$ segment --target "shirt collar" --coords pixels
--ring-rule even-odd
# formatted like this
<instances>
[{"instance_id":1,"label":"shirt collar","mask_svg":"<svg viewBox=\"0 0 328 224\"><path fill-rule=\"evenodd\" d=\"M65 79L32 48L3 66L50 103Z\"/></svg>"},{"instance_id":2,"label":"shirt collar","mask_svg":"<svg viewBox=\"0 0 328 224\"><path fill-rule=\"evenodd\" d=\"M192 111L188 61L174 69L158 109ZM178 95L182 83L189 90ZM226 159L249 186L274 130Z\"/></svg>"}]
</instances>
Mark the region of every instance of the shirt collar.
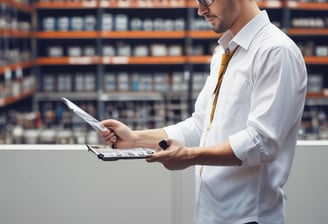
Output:
<instances>
[{"instance_id":1,"label":"shirt collar","mask_svg":"<svg viewBox=\"0 0 328 224\"><path fill-rule=\"evenodd\" d=\"M270 20L267 13L264 9L255 17L250 21L234 36L232 35L230 31L225 32L218 41L219 44L225 49L229 48L231 50L235 48L237 46L239 46L247 50L250 44L259 30L260 30L266 25L271 22L270 21Z\"/></svg>"}]
</instances>

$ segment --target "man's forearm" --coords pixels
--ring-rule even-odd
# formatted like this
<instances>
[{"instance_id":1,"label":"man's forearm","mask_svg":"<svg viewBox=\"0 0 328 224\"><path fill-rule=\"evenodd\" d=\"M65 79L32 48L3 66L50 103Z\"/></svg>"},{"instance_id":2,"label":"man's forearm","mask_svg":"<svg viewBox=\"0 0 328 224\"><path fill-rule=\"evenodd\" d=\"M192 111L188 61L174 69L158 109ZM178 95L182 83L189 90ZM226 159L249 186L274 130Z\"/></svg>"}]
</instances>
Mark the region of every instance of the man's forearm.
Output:
<instances>
[{"instance_id":1,"label":"man's forearm","mask_svg":"<svg viewBox=\"0 0 328 224\"><path fill-rule=\"evenodd\" d=\"M164 129L149 129L147 130L138 130L134 131L135 133L135 147L141 147L150 148L154 148L154 149L158 148L158 143L162 140L167 138L168 137Z\"/></svg>"},{"instance_id":2,"label":"man's forearm","mask_svg":"<svg viewBox=\"0 0 328 224\"><path fill-rule=\"evenodd\" d=\"M193 161L194 165L207 165L228 166L239 166L243 163L242 162L241 160L237 158L232 149L228 140L227 140L222 143L218 145L205 147L199 147L191 148L190 155Z\"/></svg>"}]
</instances>

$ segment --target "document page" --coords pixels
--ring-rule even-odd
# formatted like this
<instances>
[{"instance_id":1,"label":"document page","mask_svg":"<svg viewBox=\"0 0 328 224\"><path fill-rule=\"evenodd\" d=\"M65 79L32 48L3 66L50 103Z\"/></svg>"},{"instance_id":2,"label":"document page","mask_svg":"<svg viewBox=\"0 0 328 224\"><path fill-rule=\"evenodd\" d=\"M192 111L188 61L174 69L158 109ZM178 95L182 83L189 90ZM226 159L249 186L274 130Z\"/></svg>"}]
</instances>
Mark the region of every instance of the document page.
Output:
<instances>
[{"instance_id":1,"label":"document page","mask_svg":"<svg viewBox=\"0 0 328 224\"><path fill-rule=\"evenodd\" d=\"M70 109L79 117L87 123L93 128L97 131L106 131L107 129L95 118L89 114L81 108L75 104L71 101L64 97L63 96L62 100L67 106Z\"/></svg>"}]
</instances>

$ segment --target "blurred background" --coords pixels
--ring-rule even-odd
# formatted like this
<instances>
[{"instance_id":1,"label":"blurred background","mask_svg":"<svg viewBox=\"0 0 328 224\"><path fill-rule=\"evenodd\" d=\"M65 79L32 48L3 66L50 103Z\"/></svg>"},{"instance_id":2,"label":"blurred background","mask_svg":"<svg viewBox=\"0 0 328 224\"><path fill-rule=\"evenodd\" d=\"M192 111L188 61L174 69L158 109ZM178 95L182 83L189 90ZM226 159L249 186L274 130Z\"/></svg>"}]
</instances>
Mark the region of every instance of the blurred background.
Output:
<instances>
[{"instance_id":1,"label":"blurred background","mask_svg":"<svg viewBox=\"0 0 328 224\"><path fill-rule=\"evenodd\" d=\"M37 223L58 224L106 223L123 224L138 223L177 224L191 224L193 213L193 169L171 172L166 170L159 164L146 164L144 160L106 163L100 161L86 150L85 143L99 143L98 134L69 111L60 99L66 97L100 120L115 117L135 129L160 127L178 122L191 114L195 100L209 73L209 60L220 35L215 34L205 20L197 15L195 0L0 0L0 223L6 224ZM272 21L295 41L302 51L308 70L308 91L295 159L290 177L285 189L287 196L287 224L327 223L328 182L325 177L328 139L328 0L269 0L258 2L259 6L267 11Z\"/></svg>"}]
</instances>

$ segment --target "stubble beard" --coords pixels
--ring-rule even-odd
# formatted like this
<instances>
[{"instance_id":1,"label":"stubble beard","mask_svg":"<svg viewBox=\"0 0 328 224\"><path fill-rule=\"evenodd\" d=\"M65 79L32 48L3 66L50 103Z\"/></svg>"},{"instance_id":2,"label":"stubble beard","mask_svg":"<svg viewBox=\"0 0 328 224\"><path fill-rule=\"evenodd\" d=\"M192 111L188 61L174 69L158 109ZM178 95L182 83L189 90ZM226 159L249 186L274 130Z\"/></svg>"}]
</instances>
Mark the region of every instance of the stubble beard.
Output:
<instances>
[{"instance_id":1,"label":"stubble beard","mask_svg":"<svg viewBox=\"0 0 328 224\"><path fill-rule=\"evenodd\" d=\"M218 23L215 27L214 25L212 29L215 33L223 33L227 31L227 29L228 31L230 27L228 26L229 25L223 22L220 22L222 23Z\"/></svg>"},{"instance_id":2,"label":"stubble beard","mask_svg":"<svg viewBox=\"0 0 328 224\"><path fill-rule=\"evenodd\" d=\"M219 27L213 26L212 30L216 33L223 33L227 31L229 29L225 27L227 26L217 26Z\"/></svg>"}]
</instances>

